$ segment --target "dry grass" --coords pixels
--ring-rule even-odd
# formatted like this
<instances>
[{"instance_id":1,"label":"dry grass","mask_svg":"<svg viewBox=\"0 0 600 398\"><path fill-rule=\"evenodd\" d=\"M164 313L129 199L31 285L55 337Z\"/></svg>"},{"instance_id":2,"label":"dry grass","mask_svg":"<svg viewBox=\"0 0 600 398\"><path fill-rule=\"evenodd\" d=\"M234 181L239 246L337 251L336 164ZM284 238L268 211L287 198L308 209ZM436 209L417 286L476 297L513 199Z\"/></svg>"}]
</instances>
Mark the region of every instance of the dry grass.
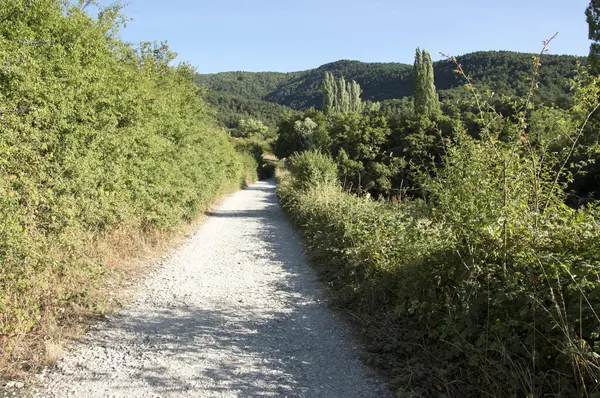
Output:
<instances>
[{"instance_id":1,"label":"dry grass","mask_svg":"<svg viewBox=\"0 0 600 398\"><path fill-rule=\"evenodd\" d=\"M64 350L64 341L58 340L60 341L47 340L45 342L44 349L45 353L44 358L44 364L50 365L56 363L60 359L63 354Z\"/></svg>"}]
</instances>

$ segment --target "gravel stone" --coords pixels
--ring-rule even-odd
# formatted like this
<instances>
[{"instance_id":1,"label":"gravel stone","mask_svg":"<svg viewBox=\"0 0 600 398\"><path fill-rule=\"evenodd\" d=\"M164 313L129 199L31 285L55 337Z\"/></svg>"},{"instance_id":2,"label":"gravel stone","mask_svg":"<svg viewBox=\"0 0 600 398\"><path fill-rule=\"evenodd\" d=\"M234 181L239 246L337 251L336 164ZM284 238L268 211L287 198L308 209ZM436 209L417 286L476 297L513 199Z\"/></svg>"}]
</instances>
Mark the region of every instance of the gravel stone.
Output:
<instances>
[{"instance_id":1,"label":"gravel stone","mask_svg":"<svg viewBox=\"0 0 600 398\"><path fill-rule=\"evenodd\" d=\"M305 259L298 237L278 205L273 181L263 181L228 197L217 210L211 212L199 230L178 250L163 260L159 270L148 277L132 303L92 329L81 342L76 343L65 357L42 377L42 386L33 393L34 397L297 397L391 397L389 390L359 359L360 349L344 319L327 307L321 286Z\"/></svg>"}]
</instances>

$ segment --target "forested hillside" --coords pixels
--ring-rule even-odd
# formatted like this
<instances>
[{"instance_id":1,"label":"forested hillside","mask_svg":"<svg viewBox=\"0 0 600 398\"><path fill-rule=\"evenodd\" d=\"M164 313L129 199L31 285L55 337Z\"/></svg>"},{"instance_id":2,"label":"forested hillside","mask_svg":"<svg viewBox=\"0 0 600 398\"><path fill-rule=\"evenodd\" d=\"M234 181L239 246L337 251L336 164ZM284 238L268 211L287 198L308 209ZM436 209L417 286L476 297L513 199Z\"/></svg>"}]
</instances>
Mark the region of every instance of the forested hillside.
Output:
<instances>
[{"instance_id":1,"label":"forested hillside","mask_svg":"<svg viewBox=\"0 0 600 398\"><path fill-rule=\"evenodd\" d=\"M313 107L320 110L322 102L322 81L325 71L357 82L363 90L362 100L378 102L412 96L413 88L413 66L397 63L366 63L344 60L323 65L315 69L287 74L271 72L256 73L244 72L229 72L196 76L196 81L212 92L209 99L225 117L219 117L231 127L235 126L235 111L240 108L243 114L271 123L279 118L285 108L276 108L263 102L274 103L297 110L303 110ZM523 95L529 88L528 82L532 55L505 51L497 52L490 51L467 54L457 58L474 82L483 89L488 89L499 95ZM540 79L540 90L535 93L537 100L547 105L554 104L564 106L570 102L569 79L574 77L577 64L586 62L584 57L549 55L545 57ZM447 61L434 62L435 83L442 99L457 97L456 90L464 87L464 81L455 73L456 65Z\"/></svg>"},{"instance_id":2,"label":"forested hillside","mask_svg":"<svg viewBox=\"0 0 600 398\"><path fill-rule=\"evenodd\" d=\"M241 120L248 119L254 119L262 121L264 124L274 129L287 113L294 113L292 109L283 105L258 99L250 99L225 93L214 91L207 91L205 95L206 100L217 110L215 115L217 120L229 128L236 128Z\"/></svg>"}]
</instances>

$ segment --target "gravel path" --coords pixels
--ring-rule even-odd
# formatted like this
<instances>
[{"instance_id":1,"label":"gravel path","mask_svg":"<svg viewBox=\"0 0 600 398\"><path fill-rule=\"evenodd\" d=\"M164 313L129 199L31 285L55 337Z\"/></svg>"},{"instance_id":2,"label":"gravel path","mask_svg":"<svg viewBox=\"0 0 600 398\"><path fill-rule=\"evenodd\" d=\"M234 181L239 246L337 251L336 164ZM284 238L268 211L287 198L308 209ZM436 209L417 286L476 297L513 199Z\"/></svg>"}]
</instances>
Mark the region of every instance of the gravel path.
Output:
<instances>
[{"instance_id":1,"label":"gravel path","mask_svg":"<svg viewBox=\"0 0 600 398\"><path fill-rule=\"evenodd\" d=\"M34 397L246 397L269 396L294 397L385 397L390 395L384 385L374 379L358 359L359 350L345 322L327 307L315 275L307 264L297 236L277 203L274 183L260 182L227 198L186 244L166 260L162 268L148 278L133 303L93 329L68 355L43 377L43 387Z\"/></svg>"}]
</instances>

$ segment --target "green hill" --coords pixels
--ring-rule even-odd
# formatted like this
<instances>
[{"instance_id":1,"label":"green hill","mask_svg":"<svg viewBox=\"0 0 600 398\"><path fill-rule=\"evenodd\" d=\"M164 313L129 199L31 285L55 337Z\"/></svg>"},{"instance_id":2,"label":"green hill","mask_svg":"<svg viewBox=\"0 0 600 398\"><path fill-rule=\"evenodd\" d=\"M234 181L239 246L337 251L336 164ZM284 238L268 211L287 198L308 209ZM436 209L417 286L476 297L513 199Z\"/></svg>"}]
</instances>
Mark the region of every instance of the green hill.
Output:
<instances>
[{"instance_id":1,"label":"green hill","mask_svg":"<svg viewBox=\"0 0 600 398\"><path fill-rule=\"evenodd\" d=\"M343 76L348 80L356 80L361 86L364 100L381 101L412 96L412 65L397 63L368 63L346 60L341 60L309 70L289 73L265 72L231 72L197 75L196 82L210 90L209 101L217 107L219 119L229 126L233 126L241 115L261 119L269 125L274 125L288 108L300 110L312 107L320 108L322 102L321 83L324 73L328 71L337 76ZM479 87L484 87L499 94L512 95L523 95L529 88L528 79L531 75L533 54L504 51L472 52L456 58L465 71ZM562 55L543 55L540 88L537 94L537 100L546 104L560 104L569 99L569 79L575 76L577 64L586 62L585 57ZM439 61L434 64L436 86L442 99L452 95L453 90L464 85L464 80L456 74L454 63L447 61Z\"/></svg>"},{"instance_id":2,"label":"green hill","mask_svg":"<svg viewBox=\"0 0 600 398\"><path fill-rule=\"evenodd\" d=\"M274 102L270 102L260 99L254 99L244 98L243 96L233 95L226 92L212 91L207 91L204 97L217 110L216 118L227 127L232 128L236 127L239 120L251 118L260 120L268 126L274 128L287 112L294 112L291 108L279 104Z\"/></svg>"}]
</instances>

